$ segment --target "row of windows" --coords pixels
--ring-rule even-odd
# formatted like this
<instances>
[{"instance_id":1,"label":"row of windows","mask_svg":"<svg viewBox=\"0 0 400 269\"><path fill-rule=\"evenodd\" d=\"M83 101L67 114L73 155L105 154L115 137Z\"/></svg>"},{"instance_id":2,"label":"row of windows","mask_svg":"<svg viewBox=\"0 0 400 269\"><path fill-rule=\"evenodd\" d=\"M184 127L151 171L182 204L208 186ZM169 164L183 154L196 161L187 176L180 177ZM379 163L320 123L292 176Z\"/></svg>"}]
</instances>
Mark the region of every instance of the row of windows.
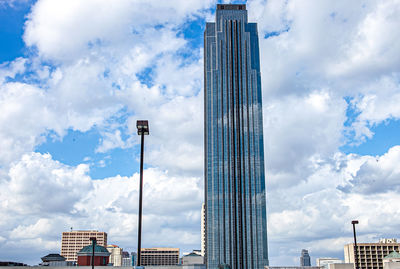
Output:
<instances>
[{"instance_id":1,"label":"row of windows","mask_svg":"<svg viewBox=\"0 0 400 269\"><path fill-rule=\"evenodd\" d=\"M358 249L364 250L362 249L369 250L369 249L373 250L377 249L378 250L385 249L383 250L387 249L391 249L395 248L398 249L399 247L399 245L396 245L392 246L358 246Z\"/></svg>"}]
</instances>

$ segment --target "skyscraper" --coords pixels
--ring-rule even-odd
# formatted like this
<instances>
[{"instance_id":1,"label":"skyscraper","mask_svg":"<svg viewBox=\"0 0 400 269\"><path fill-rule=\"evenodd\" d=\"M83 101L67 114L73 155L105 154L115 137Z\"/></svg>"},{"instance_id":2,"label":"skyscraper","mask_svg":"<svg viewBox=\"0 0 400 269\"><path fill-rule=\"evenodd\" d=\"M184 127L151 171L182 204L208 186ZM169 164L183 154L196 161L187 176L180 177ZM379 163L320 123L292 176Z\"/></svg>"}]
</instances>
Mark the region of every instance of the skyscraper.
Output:
<instances>
[{"instance_id":1,"label":"skyscraper","mask_svg":"<svg viewBox=\"0 0 400 269\"><path fill-rule=\"evenodd\" d=\"M205 192L206 214L206 258L207 268L212 269L218 268L219 264L228 264L233 269L261 269L268 264L264 162L262 116L262 101L258 36L256 23L248 23L246 6L219 4L216 11L216 23L206 23L204 37L205 117Z\"/></svg>"},{"instance_id":2,"label":"skyscraper","mask_svg":"<svg viewBox=\"0 0 400 269\"><path fill-rule=\"evenodd\" d=\"M300 266L311 266L311 260L309 255L308 250L304 249L302 249L301 253L300 262Z\"/></svg>"}]
</instances>

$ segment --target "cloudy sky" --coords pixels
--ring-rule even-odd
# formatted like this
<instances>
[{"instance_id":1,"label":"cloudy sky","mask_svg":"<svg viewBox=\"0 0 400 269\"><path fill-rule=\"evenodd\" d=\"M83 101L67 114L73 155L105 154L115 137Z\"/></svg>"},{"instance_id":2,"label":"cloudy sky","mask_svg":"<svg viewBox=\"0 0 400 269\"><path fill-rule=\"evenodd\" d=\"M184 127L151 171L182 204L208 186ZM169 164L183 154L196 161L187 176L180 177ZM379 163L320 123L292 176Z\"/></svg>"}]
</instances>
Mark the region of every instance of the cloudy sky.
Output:
<instances>
[{"instance_id":1,"label":"cloudy sky","mask_svg":"<svg viewBox=\"0 0 400 269\"><path fill-rule=\"evenodd\" d=\"M136 119L149 119L151 135L145 138L144 230L142 247L168 246L181 248L181 253L200 248L200 214L203 192L203 36L205 22L214 20L216 0L36 0L0 0L0 259L37 264L42 256L60 251L61 232L72 229L94 229L108 232L108 241L130 251L136 249L137 225L139 140L135 132ZM400 0L250 0L233 2L247 4L250 21L258 23L262 71L269 248L270 265L297 265L302 247L308 249L314 265L317 257L343 257L343 245L352 242L351 220L358 219L360 223L357 228L361 242L374 242L383 237L398 237L400 221Z\"/></svg>"}]
</instances>

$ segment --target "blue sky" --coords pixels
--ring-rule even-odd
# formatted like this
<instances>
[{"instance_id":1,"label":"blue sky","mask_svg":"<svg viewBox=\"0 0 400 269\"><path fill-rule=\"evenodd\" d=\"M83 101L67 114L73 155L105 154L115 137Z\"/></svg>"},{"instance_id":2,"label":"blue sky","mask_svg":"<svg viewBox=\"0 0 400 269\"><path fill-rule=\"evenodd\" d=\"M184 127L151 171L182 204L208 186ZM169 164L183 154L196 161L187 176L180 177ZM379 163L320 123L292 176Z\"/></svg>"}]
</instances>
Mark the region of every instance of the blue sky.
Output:
<instances>
[{"instance_id":1,"label":"blue sky","mask_svg":"<svg viewBox=\"0 0 400 269\"><path fill-rule=\"evenodd\" d=\"M213 21L216 1L178 0L164 2L149 0L146 5L138 1L117 1L37 0L0 1L0 189L0 260L14 260L36 265L42 256L59 251L61 232L73 227L79 229L95 229L109 232L109 242L134 252L136 244L139 143L135 128L136 119L149 119L151 136L146 137L145 158L145 207L143 243L145 247L163 246L180 247L182 253L200 247L200 211L203 200L203 29L206 21ZM400 54L400 36L395 34L400 26L400 10L397 1L360 0L349 1L254 0L234 2L247 4L250 22L258 22L260 46L264 120L269 247L271 265L296 265L302 248L309 249L314 264L317 257L329 256L343 258L343 245L352 241L350 220L360 219L359 232L361 241L375 241L382 237L395 237L399 226L395 218L400 200L400 172L397 165L400 160ZM32 250L27 254L20 251L26 248Z\"/></svg>"}]
</instances>

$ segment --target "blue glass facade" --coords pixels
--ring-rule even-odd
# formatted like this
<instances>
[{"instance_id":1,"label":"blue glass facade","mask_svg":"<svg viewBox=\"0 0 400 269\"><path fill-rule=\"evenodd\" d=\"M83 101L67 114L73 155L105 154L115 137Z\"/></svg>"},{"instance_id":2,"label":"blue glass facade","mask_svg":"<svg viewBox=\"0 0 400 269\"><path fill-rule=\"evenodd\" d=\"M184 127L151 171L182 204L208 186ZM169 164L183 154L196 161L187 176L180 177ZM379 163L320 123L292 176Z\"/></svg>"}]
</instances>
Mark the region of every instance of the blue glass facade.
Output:
<instances>
[{"instance_id":1,"label":"blue glass facade","mask_svg":"<svg viewBox=\"0 0 400 269\"><path fill-rule=\"evenodd\" d=\"M216 269L221 264L228 264L233 269L261 269L268 264L266 205L262 117L262 104L259 49L257 27L257 23L247 23L247 13L245 5L217 5L216 18L216 23L207 23L204 35L204 42L205 124L205 192L206 214L206 261L208 269Z\"/></svg>"}]
</instances>

